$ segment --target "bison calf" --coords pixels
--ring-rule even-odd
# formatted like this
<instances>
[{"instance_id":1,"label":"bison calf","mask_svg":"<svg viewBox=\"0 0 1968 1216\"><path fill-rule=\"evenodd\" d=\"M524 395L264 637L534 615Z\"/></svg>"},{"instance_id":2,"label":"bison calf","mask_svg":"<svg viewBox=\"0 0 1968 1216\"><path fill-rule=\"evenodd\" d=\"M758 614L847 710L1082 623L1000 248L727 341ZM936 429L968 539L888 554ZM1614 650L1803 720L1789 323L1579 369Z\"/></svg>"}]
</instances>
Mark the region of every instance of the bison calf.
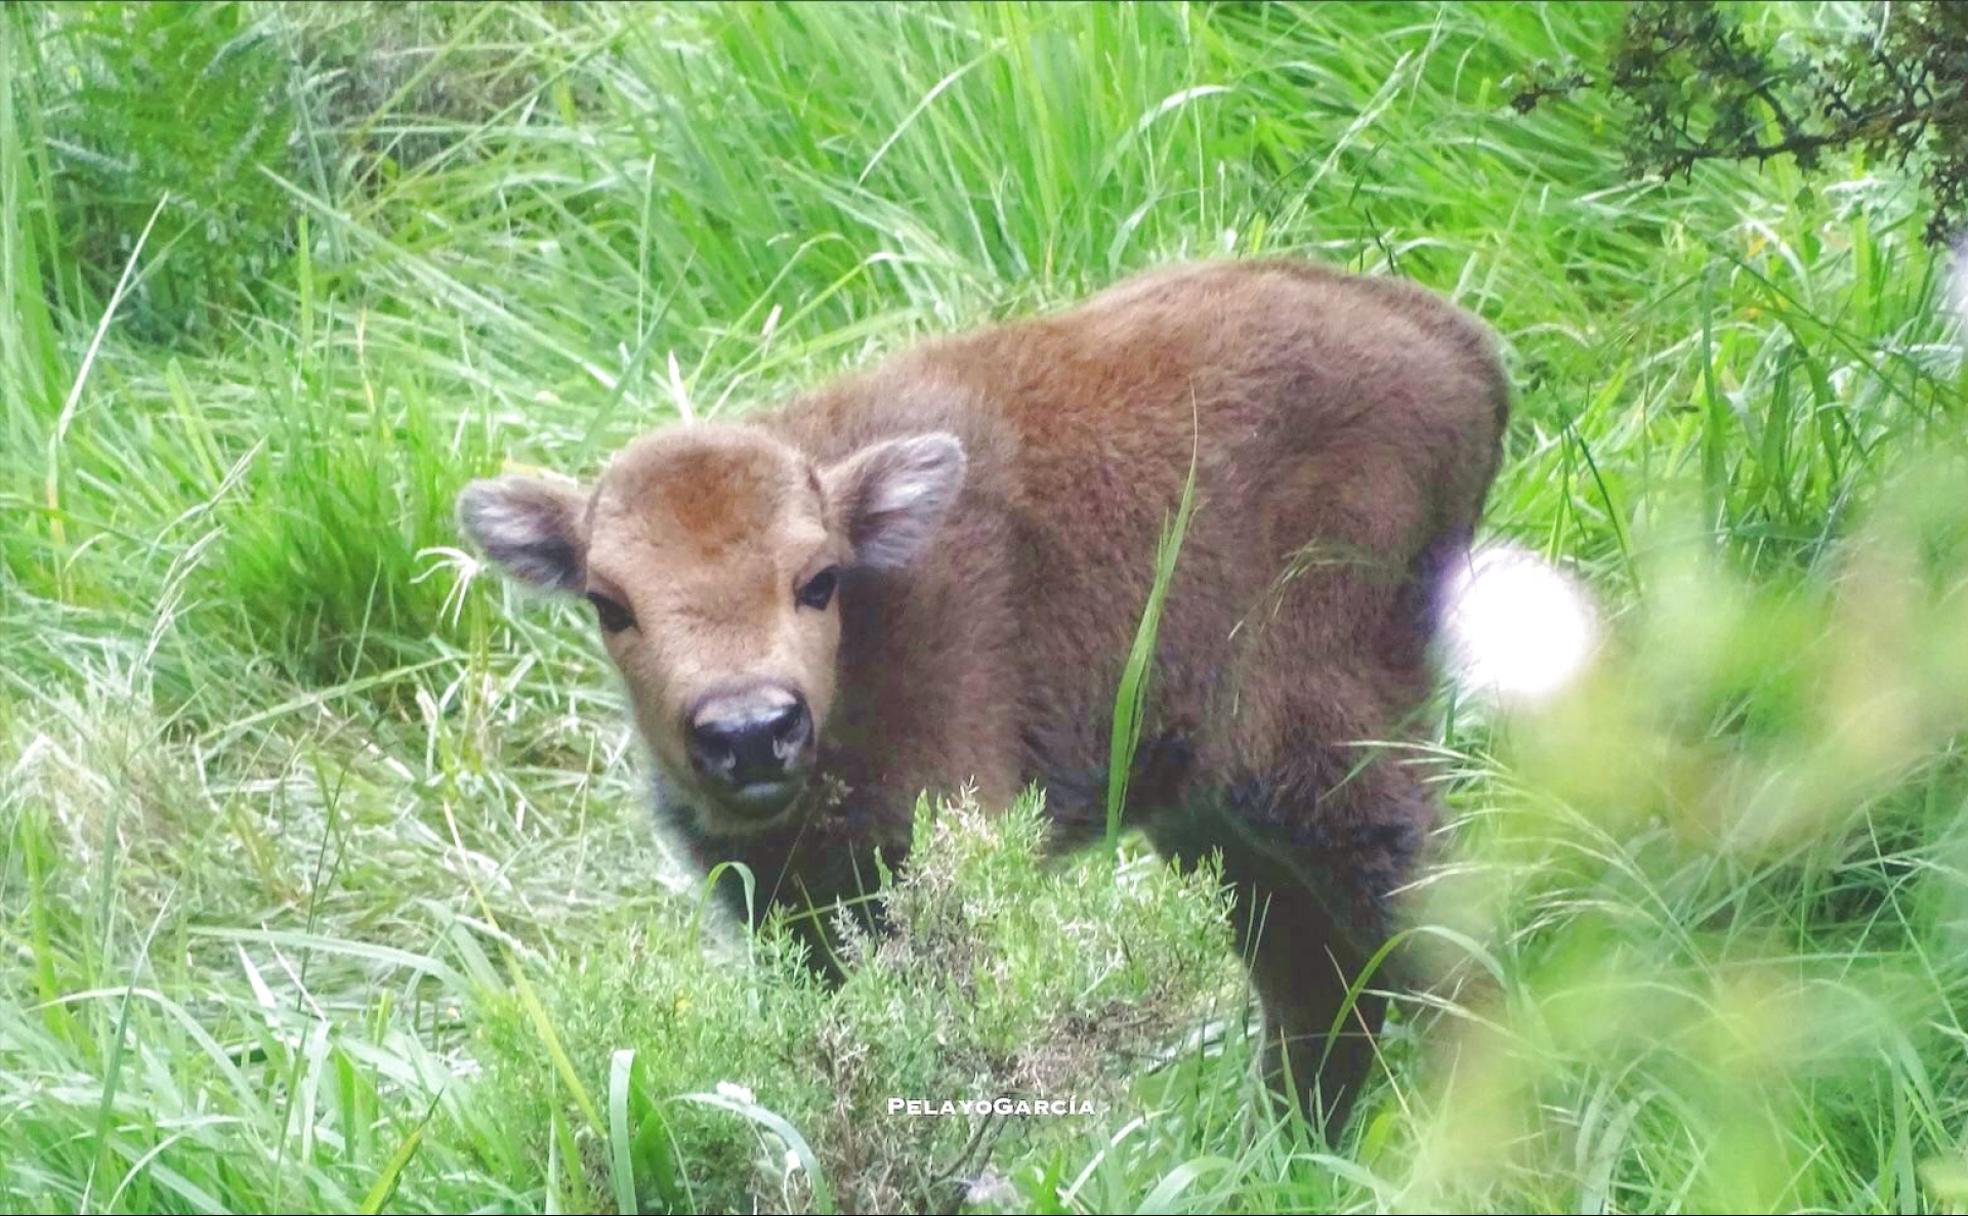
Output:
<instances>
[{"instance_id":1,"label":"bison calf","mask_svg":"<svg viewBox=\"0 0 1968 1216\"><path fill-rule=\"evenodd\" d=\"M1153 686L1126 813L1165 854L1187 864L1217 851L1235 896L1239 944L1263 1004L1269 1077L1335 1125L1366 1072L1384 1001L1369 993L1341 1020L1347 986L1388 933L1390 894L1410 875L1434 808L1410 769L1366 744L1400 738L1431 685L1427 656L1442 573L1465 550L1497 462L1508 391L1487 331L1464 312L1409 284L1278 261L1190 265L1139 276L1069 311L927 343L741 423L676 426L631 443L589 489L512 476L471 484L459 503L465 530L513 577L590 600L652 755L660 812L702 864L743 861L758 879L758 916L772 903L823 908L873 887L877 865L903 861L918 793L973 786L988 806L1039 782L1061 841L1089 838L1102 821L1114 694L1152 578L1155 546L1194 465L1196 509L1164 607ZM825 966L830 916L800 922Z\"/></svg>"}]
</instances>

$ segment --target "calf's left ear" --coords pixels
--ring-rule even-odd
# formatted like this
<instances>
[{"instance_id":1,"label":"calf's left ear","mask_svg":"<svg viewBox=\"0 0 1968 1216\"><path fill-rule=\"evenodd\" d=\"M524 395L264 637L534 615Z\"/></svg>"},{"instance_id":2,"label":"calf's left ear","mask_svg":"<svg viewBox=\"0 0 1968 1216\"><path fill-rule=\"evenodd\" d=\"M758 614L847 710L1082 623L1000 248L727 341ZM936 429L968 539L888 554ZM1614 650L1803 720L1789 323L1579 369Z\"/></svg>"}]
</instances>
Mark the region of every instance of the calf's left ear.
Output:
<instances>
[{"instance_id":1,"label":"calf's left ear","mask_svg":"<svg viewBox=\"0 0 1968 1216\"><path fill-rule=\"evenodd\" d=\"M508 476L471 482L458 497L458 516L462 529L503 571L522 581L548 590L577 591L584 585L586 541L584 522L586 495L579 487L525 476Z\"/></svg>"},{"instance_id":2,"label":"calf's left ear","mask_svg":"<svg viewBox=\"0 0 1968 1216\"><path fill-rule=\"evenodd\" d=\"M828 497L848 535L858 567L899 570L919 555L957 497L965 478L966 458L961 442L953 435L940 431L870 444L829 468L824 477Z\"/></svg>"}]
</instances>

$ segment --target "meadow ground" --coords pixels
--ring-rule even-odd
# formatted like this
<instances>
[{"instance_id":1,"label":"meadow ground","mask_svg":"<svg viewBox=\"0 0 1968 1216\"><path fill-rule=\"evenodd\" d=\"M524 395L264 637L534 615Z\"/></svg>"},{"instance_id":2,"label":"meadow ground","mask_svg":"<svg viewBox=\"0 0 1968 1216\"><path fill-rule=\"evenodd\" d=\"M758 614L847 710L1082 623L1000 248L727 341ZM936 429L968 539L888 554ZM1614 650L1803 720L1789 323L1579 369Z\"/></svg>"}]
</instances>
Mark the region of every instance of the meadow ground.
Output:
<instances>
[{"instance_id":1,"label":"meadow ground","mask_svg":"<svg viewBox=\"0 0 1968 1216\"><path fill-rule=\"evenodd\" d=\"M1923 200L1899 168L1838 157L1807 181L1783 160L1662 185L1621 176L1617 112L1594 95L1515 114L1508 79L1532 61L1599 63L1620 23L1616 6L309 7L76 5L0 12L0 1211L990 1208L1011 1210L1954 1211L1968 1203L1968 772L1958 742L1968 707L1968 383L1943 305L1944 260L1920 244ZM1034 814L943 813L893 903L900 929L832 996L805 984L775 937L747 942L715 920L648 830L632 741L588 622L482 577L449 522L456 488L507 461L585 472L642 427L739 410L929 333L1066 302L1135 268L1187 256L1281 252L1422 281L1497 327L1520 394L1488 527L1573 569L1604 605L1609 639L1596 674L1554 708L1504 717L1444 697L1434 745L1396 758L1428 767L1450 806L1410 937L1434 982L1401 1005L1371 1091L1338 1144L1252 1117L1244 994L1208 883L1179 880L1137 846L1040 867ZM987 1120L890 1115L889 1097L1076 1094L1094 1113ZM1850 5L1745 8L1763 26L1832 28L1861 18Z\"/></svg>"}]
</instances>

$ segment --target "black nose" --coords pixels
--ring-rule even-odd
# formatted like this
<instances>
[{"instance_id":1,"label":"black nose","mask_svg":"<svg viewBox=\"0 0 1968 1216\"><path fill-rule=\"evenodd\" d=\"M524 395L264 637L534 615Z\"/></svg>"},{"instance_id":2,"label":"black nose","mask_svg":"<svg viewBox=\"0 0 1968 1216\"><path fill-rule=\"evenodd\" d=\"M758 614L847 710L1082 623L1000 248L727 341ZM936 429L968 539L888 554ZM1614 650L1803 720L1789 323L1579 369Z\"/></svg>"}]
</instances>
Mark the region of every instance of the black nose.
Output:
<instances>
[{"instance_id":1,"label":"black nose","mask_svg":"<svg viewBox=\"0 0 1968 1216\"><path fill-rule=\"evenodd\" d=\"M811 734L811 718L804 700L776 688L769 699L749 699L739 704L735 698L721 698L697 711L690 726L690 746L693 759L703 774L735 789L782 781L799 760Z\"/></svg>"}]
</instances>

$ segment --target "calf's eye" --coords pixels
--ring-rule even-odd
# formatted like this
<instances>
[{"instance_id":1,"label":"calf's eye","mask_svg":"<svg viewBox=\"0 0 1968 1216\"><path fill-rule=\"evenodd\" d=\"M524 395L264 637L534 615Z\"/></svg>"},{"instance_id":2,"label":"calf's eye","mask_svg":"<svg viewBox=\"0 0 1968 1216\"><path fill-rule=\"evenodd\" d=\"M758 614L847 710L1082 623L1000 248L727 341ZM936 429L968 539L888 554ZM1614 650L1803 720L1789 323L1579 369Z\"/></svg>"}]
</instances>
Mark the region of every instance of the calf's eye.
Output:
<instances>
[{"instance_id":1,"label":"calf's eye","mask_svg":"<svg viewBox=\"0 0 1968 1216\"><path fill-rule=\"evenodd\" d=\"M621 632L634 624L634 617L627 607L610 597L591 591L585 596L594 608L600 625L604 632L612 634Z\"/></svg>"},{"instance_id":2,"label":"calf's eye","mask_svg":"<svg viewBox=\"0 0 1968 1216\"><path fill-rule=\"evenodd\" d=\"M796 599L800 606L821 610L827 608L836 590L838 579L837 567L830 566L820 571L797 590Z\"/></svg>"}]
</instances>

